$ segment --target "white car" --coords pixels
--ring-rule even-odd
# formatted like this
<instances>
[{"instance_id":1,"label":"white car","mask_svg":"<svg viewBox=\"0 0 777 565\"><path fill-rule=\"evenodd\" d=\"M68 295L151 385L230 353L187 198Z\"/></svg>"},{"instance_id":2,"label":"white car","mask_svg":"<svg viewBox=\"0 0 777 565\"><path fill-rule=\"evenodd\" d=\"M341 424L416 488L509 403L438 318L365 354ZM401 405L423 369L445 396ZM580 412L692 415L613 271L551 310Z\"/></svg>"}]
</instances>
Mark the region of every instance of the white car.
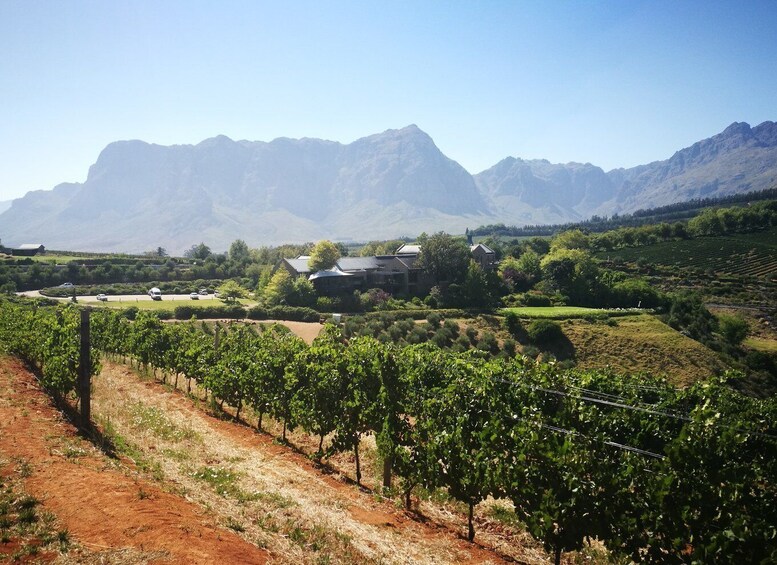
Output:
<instances>
[{"instance_id":1,"label":"white car","mask_svg":"<svg viewBox=\"0 0 777 565\"><path fill-rule=\"evenodd\" d=\"M195 300L199 300L199 294L196 292L191 292L190 295L190 299Z\"/></svg>"},{"instance_id":2,"label":"white car","mask_svg":"<svg viewBox=\"0 0 777 565\"><path fill-rule=\"evenodd\" d=\"M148 292L148 294L152 299L153 300L161 300L162 298L162 294L160 289L156 287L152 287Z\"/></svg>"},{"instance_id":3,"label":"white car","mask_svg":"<svg viewBox=\"0 0 777 565\"><path fill-rule=\"evenodd\" d=\"M108 297L106 294L102 293L96 296L96 299L99 301L108 301Z\"/></svg>"},{"instance_id":4,"label":"white car","mask_svg":"<svg viewBox=\"0 0 777 565\"><path fill-rule=\"evenodd\" d=\"M69 282L65 282L60 285L59 284L60 288L71 288L74 286L73 283Z\"/></svg>"}]
</instances>

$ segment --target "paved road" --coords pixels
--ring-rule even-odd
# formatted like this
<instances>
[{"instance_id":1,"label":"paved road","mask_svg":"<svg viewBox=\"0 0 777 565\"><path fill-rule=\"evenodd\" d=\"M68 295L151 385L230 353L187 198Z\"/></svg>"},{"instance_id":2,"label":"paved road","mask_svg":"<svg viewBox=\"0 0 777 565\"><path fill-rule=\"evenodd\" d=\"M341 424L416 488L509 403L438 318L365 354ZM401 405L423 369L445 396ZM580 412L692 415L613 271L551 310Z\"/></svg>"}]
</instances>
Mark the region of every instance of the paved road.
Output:
<instances>
[{"instance_id":1,"label":"paved road","mask_svg":"<svg viewBox=\"0 0 777 565\"><path fill-rule=\"evenodd\" d=\"M163 294L161 302L169 302L173 301L180 302L187 302L210 301L215 300L214 295L210 294L206 296L201 296L196 300L192 300L188 294ZM151 297L147 295L108 295L108 301L113 302L131 303L143 301L150 301ZM79 302L98 302L95 295L77 296Z\"/></svg>"},{"instance_id":2,"label":"paved road","mask_svg":"<svg viewBox=\"0 0 777 565\"><path fill-rule=\"evenodd\" d=\"M188 294L163 294L162 299L163 303L172 301L183 302L212 301L217 299L213 294L202 295L196 300L192 300ZM143 301L150 301L151 297L145 294L141 295L108 295L108 301L112 302L131 303ZM89 302L99 303L95 295L77 295L78 302L91 303ZM31 297L42 297L39 291L24 291L16 294ZM72 297L58 298L63 301L69 301Z\"/></svg>"}]
</instances>

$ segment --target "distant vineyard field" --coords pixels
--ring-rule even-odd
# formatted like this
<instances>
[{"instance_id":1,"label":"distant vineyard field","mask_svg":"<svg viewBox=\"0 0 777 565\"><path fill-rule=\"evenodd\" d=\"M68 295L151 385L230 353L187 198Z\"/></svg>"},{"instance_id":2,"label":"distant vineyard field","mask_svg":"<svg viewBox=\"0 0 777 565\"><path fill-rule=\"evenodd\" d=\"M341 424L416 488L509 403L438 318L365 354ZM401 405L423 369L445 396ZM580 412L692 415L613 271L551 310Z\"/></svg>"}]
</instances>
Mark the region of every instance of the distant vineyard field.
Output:
<instances>
[{"instance_id":1,"label":"distant vineyard field","mask_svg":"<svg viewBox=\"0 0 777 565\"><path fill-rule=\"evenodd\" d=\"M663 242L647 246L620 249L608 252L599 253L598 257L604 259L619 259L624 261L633 262L641 259L650 263L661 265L684 267L753 277L777 276L777 227L766 231L747 234L736 234L727 236L705 237L687 240Z\"/></svg>"}]
</instances>

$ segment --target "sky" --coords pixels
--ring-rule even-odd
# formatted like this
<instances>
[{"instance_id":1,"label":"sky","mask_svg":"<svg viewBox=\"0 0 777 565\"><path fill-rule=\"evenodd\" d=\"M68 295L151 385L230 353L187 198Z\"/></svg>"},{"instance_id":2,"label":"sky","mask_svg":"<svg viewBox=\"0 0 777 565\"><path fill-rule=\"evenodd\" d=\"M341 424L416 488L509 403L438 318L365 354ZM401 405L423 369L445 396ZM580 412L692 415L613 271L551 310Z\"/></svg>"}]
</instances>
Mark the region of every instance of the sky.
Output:
<instances>
[{"instance_id":1,"label":"sky","mask_svg":"<svg viewBox=\"0 0 777 565\"><path fill-rule=\"evenodd\" d=\"M193 144L220 134L236 139L269 141L278 137L314 137L347 143L368 135L415 124L430 135L441 150L473 174L489 168L507 156L593 163L607 170L666 159L679 149L720 132L732 122L777 121L777 0L762 1L469 1L396 0L386 1L229 1L0 0L0 201L20 197L29 190L50 189L62 182L83 182L103 147L116 140L137 139L159 144Z\"/></svg>"}]
</instances>

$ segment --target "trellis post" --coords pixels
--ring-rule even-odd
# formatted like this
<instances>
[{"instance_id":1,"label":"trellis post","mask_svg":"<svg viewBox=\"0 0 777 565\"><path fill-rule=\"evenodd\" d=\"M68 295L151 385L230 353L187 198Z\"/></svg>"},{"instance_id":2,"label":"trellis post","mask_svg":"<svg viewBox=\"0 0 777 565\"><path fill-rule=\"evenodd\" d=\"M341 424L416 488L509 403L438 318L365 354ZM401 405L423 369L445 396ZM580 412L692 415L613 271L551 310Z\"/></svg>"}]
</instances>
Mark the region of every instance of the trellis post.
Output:
<instances>
[{"instance_id":1,"label":"trellis post","mask_svg":"<svg viewBox=\"0 0 777 565\"><path fill-rule=\"evenodd\" d=\"M78 378L78 392L80 400L80 408L83 424L88 427L91 420L91 352L90 333L90 309L84 307L81 311L80 340L80 354Z\"/></svg>"}]
</instances>

